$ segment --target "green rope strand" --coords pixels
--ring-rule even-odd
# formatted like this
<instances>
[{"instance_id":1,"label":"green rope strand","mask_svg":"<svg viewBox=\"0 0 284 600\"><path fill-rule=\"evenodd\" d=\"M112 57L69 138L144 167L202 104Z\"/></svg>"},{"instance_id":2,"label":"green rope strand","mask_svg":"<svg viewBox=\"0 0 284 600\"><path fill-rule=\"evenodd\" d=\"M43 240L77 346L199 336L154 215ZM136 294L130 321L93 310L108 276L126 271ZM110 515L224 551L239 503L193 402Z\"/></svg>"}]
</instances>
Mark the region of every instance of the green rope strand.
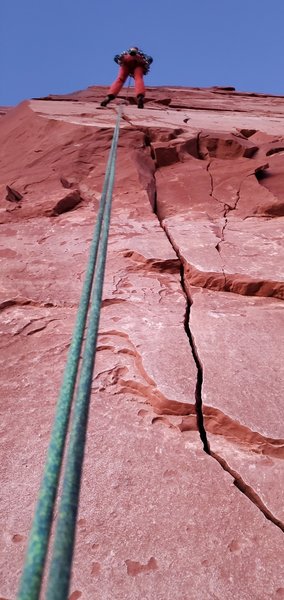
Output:
<instances>
[{"instance_id":1,"label":"green rope strand","mask_svg":"<svg viewBox=\"0 0 284 600\"><path fill-rule=\"evenodd\" d=\"M68 596L75 537L77 515L83 464L84 454L93 372L95 360L97 337L99 325L100 313L106 258L112 199L112 195L114 180L116 155L114 149L109 179L109 186L107 192L106 205L96 271L92 295L92 302L89 314L89 319L82 364L75 403L63 483L62 495L60 503L56 529L53 554L49 574L46 600L67 600ZM115 142L118 143L118 129L115 136Z\"/></svg>"},{"instance_id":2,"label":"green rope strand","mask_svg":"<svg viewBox=\"0 0 284 600\"><path fill-rule=\"evenodd\" d=\"M112 170L112 157L117 144L120 122L120 113L119 113L116 125L106 170L106 174L95 228L90 250L87 268L73 334L65 368L62 384L57 405L43 476L26 554L25 563L18 593L17 600L38 600L40 592L52 521L54 507L68 426L71 407L78 370L80 356L90 299L96 263L110 177Z\"/></svg>"}]
</instances>

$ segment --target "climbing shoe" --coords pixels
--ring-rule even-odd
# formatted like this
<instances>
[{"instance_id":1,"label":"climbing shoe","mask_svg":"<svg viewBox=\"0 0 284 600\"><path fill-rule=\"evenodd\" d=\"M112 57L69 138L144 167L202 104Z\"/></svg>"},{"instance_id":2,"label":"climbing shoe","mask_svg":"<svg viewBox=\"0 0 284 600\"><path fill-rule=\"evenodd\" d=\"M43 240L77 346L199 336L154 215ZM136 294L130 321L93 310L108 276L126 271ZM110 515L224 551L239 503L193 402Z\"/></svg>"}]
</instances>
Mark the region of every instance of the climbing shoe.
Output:
<instances>
[{"instance_id":1,"label":"climbing shoe","mask_svg":"<svg viewBox=\"0 0 284 600\"><path fill-rule=\"evenodd\" d=\"M109 102L115 98L116 97L112 94L108 94L110 95L107 95L105 99L101 102L101 106L106 107Z\"/></svg>"},{"instance_id":2,"label":"climbing shoe","mask_svg":"<svg viewBox=\"0 0 284 600\"><path fill-rule=\"evenodd\" d=\"M139 109L143 109L144 107L144 96L141 94L140 93L137 97L137 106Z\"/></svg>"}]
</instances>

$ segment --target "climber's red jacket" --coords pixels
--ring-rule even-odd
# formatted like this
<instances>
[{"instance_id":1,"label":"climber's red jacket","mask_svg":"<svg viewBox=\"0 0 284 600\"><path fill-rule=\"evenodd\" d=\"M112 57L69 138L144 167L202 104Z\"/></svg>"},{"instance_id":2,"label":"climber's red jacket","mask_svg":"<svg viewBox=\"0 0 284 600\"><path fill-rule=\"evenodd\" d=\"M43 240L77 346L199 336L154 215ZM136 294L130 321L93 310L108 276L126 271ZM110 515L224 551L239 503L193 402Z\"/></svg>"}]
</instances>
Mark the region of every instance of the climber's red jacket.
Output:
<instances>
[{"instance_id":1,"label":"climber's red jacket","mask_svg":"<svg viewBox=\"0 0 284 600\"><path fill-rule=\"evenodd\" d=\"M131 67L134 72L135 66L142 66L143 70L143 74L145 75L149 72L151 63L153 62L153 58L142 51L138 49L138 50L135 56L131 56L130 49L125 51L120 54L115 55L114 60L119 65L127 64L130 70Z\"/></svg>"}]
</instances>

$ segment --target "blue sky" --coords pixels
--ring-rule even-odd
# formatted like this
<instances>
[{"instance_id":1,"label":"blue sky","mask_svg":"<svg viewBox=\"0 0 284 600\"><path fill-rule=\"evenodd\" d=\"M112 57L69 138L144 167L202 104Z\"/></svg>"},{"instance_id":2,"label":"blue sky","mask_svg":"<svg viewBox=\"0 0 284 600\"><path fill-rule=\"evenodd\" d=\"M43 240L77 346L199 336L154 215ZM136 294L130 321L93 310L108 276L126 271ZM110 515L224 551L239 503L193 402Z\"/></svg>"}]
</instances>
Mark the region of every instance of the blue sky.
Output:
<instances>
[{"instance_id":1,"label":"blue sky","mask_svg":"<svg viewBox=\"0 0 284 600\"><path fill-rule=\"evenodd\" d=\"M109 85L115 76L117 68L112 56L131 45L138 45L154 57L151 73L147 78L148 85L172 85L191 86L232 85L242 91L253 91L284 95L283 70L283 30L284 0L139 0L19 0L1 0L0 49L1 80L0 85L0 105L15 104L26 98L54 93L65 93L84 88L90 85Z\"/></svg>"}]
</instances>

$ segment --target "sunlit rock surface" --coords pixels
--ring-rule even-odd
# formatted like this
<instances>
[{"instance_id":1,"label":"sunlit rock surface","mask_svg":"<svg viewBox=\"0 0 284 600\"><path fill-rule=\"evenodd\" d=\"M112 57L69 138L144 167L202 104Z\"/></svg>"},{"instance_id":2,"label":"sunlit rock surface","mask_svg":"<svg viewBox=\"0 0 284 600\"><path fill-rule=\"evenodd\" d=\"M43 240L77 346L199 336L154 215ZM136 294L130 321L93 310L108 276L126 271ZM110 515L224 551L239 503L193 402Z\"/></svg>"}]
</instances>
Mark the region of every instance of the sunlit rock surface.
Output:
<instances>
[{"instance_id":1,"label":"sunlit rock surface","mask_svg":"<svg viewBox=\"0 0 284 600\"><path fill-rule=\"evenodd\" d=\"M70 600L224 600L277 600L284 597L283 558L284 433L283 429L284 219L284 103L281 97L238 93L231 89L150 88L144 110L137 110L131 90L107 108L99 107L107 89L93 86L81 92L25 102L14 109L1 109L0 129L1 395L1 600L15 599L63 370L78 305L119 101L125 105L119 142L111 228L93 388Z\"/></svg>"}]
</instances>

